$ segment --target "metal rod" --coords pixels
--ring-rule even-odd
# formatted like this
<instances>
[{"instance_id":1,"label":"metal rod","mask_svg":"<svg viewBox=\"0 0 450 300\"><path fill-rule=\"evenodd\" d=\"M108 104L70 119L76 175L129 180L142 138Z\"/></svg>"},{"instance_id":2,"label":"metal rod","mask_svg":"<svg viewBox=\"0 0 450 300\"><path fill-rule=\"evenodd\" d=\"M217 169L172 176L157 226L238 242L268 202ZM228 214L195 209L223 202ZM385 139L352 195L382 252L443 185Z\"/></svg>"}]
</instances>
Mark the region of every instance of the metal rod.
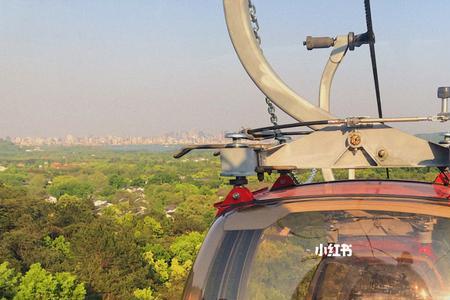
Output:
<instances>
[{"instance_id":1,"label":"metal rod","mask_svg":"<svg viewBox=\"0 0 450 300\"><path fill-rule=\"evenodd\" d=\"M372 20L370 4L370 0L366 0L364 1L366 16L367 32L369 35L369 45L371 61L375 88L377 105L378 113L378 118L383 118L382 106L380 90L379 83L377 67L375 48L375 36L374 34ZM389 180L390 178L389 169L386 167L386 175Z\"/></svg>"},{"instance_id":2,"label":"metal rod","mask_svg":"<svg viewBox=\"0 0 450 300\"><path fill-rule=\"evenodd\" d=\"M373 76L376 95L377 107L379 119L383 117L380 91L378 75L376 58L375 49L375 37L373 29L372 18L371 13L370 0L365 0L364 2L366 17L367 33L369 36L369 41L370 55L372 66Z\"/></svg>"},{"instance_id":3,"label":"metal rod","mask_svg":"<svg viewBox=\"0 0 450 300\"><path fill-rule=\"evenodd\" d=\"M301 122L287 124L274 126L270 126L253 129L246 131L250 134L263 131L281 129L291 128L298 127L306 126L319 125L329 125L331 120L321 120L317 121L313 121Z\"/></svg>"},{"instance_id":4,"label":"metal rod","mask_svg":"<svg viewBox=\"0 0 450 300\"><path fill-rule=\"evenodd\" d=\"M406 122L413 122L434 121L435 117L427 116L429 117L409 117L387 118L361 118L359 117L342 119L322 120L315 121L301 122L280 125L274 126L270 126L252 129L247 130L247 133L252 134L258 132L273 130L290 128L306 126L317 125L331 125L348 124L355 125L364 124L383 123Z\"/></svg>"},{"instance_id":5,"label":"metal rod","mask_svg":"<svg viewBox=\"0 0 450 300\"><path fill-rule=\"evenodd\" d=\"M442 98L442 102L441 111L443 113L448 113L448 98L444 98L443 100Z\"/></svg>"},{"instance_id":6,"label":"metal rod","mask_svg":"<svg viewBox=\"0 0 450 300\"><path fill-rule=\"evenodd\" d=\"M274 137L278 135L284 136L299 135L307 135L313 132L314 131L293 131L289 132L281 132L277 133L273 132L260 133L252 134L253 137L258 138L270 138Z\"/></svg>"},{"instance_id":7,"label":"metal rod","mask_svg":"<svg viewBox=\"0 0 450 300\"><path fill-rule=\"evenodd\" d=\"M360 123L384 123L403 122L416 122L429 121L433 121L433 117L401 117L397 118L366 118L360 119Z\"/></svg>"}]
</instances>

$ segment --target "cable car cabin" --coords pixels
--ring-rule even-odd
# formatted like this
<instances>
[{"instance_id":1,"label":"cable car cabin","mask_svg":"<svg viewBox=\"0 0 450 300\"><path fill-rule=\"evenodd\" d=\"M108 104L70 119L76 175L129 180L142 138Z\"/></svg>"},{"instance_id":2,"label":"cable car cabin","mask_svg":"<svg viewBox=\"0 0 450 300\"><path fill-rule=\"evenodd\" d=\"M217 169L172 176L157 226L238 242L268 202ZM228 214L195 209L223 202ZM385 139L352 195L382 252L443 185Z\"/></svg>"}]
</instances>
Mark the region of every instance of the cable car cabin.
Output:
<instances>
[{"instance_id":1,"label":"cable car cabin","mask_svg":"<svg viewBox=\"0 0 450 300\"><path fill-rule=\"evenodd\" d=\"M185 288L184 299L398 299L450 299L450 187L441 185L413 182L391 181L345 181L339 182L313 184L255 193L253 200L228 207L214 222L201 248Z\"/></svg>"},{"instance_id":2,"label":"cable car cabin","mask_svg":"<svg viewBox=\"0 0 450 300\"><path fill-rule=\"evenodd\" d=\"M450 166L450 133L443 134L443 139L438 142L427 141L393 128L386 124L401 122L446 122L450 120L448 105L450 87L439 87L437 95L441 102L441 112L432 116L383 118L375 52L375 41L369 0L364 0L367 30L359 34L351 32L333 37L307 37L304 44L308 49L333 48L320 79L318 107L289 88L275 72L263 55L255 6L248 0L224 0L225 18L234 49L245 70L265 97L272 126L244 130L226 135L233 140L227 144L193 145L184 148L174 157L178 158L195 149L216 149L222 163L222 176L234 177L229 182L234 186L225 200L217 204L218 216L205 239L187 282L183 296L185 300L284 299L338 300L381 299L450 299L450 191L448 170ZM336 118L330 113L330 94L333 78L345 55L364 45L369 46L378 112L377 118L355 116ZM441 174L434 184L414 182L382 180L365 181L355 180L355 169L385 168L389 180L389 168L402 168L429 167L438 168ZM266 173L278 172L280 177L270 190L251 192L246 188L246 176L257 175L259 180L263 180ZM294 170L321 169L325 183L299 184L292 175ZM298 122L278 125L274 104ZM349 181L335 182L333 169L349 169ZM296 127L308 127L306 131L284 131Z\"/></svg>"}]
</instances>

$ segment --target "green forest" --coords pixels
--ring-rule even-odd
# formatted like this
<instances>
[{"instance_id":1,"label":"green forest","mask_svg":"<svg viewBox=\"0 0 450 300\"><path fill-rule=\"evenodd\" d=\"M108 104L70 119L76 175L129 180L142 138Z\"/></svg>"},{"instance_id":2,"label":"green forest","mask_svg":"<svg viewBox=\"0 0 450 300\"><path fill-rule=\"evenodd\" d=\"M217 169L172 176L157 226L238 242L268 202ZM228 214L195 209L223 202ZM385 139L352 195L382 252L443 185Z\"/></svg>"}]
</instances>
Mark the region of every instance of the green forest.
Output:
<instances>
[{"instance_id":1,"label":"green forest","mask_svg":"<svg viewBox=\"0 0 450 300\"><path fill-rule=\"evenodd\" d=\"M229 189L228 178L220 177L220 160L209 152L197 152L176 160L172 158L173 151L149 151L142 148L117 150L111 147L70 147L20 148L6 141L0 141L0 299L179 299L187 276L207 230L214 219L215 211L212 204L223 199ZM425 168L417 170L400 169L391 171L391 179L415 179L432 182L438 170ZM357 172L357 178L384 178L385 170L362 170ZM269 185L277 176L273 174L262 183L257 182L256 178L250 178L250 188L258 188ZM309 174L309 170L297 173L300 180L305 180ZM345 178L346 172L338 172L338 178ZM322 180L319 173L315 180Z\"/></svg>"}]
</instances>

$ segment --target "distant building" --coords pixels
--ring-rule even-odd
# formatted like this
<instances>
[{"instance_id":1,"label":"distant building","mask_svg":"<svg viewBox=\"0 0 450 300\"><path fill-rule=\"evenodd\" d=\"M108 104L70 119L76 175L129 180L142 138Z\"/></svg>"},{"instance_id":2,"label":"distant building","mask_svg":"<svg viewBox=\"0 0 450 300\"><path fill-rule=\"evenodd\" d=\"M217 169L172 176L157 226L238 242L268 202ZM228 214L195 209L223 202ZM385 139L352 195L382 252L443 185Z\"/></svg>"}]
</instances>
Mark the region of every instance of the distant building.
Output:
<instances>
[{"instance_id":1,"label":"distant building","mask_svg":"<svg viewBox=\"0 0 450 300\"><path fill-rule=\"evenodd\" d=\"M53 196L50 196L46 198L45 201L49 203L57 203L57 198Z\"/></svg>"},{"instance_id":2,"label":"distant building","mask_svg":"<svg viewBox=\"0 0 450 300\"><path fill-rule=\"evenodd\" d=\"M211 143L222 143L226 141L223 132L214 134L204 132L204 131L190 130L192 131L178 132L172 132L160 136L150 137L134 136L126 137L122 137L110 135L104 136L89 136L79 137L69 134L62 138L50 137L14 137L10 139L15 145L28 147L31 146L60 145L65 146L81 145L86 146L113 145L147 145L151 144L166 145L196 144Z\"/></svg>"},{"instance_id":3,"label":"distant building","mask_svg":"<svg viewBox=\"0 0 450 300\"><path fill-rule=\"evenodd\" d=\"M105 206L108 206L109 202L108 204L108 201L104 200L98 200L94 201L94 206L97 208Z\"/></svg>"},{"instance_id":4,"label":"distant building","mask_svg":"<svg viewBox=\"0 0 450 300\"><path fill-rule=\"evenodd\" d=\"M165 211L167 219L168 218L173 219L173 215L176 211L177 210L177 206L175 205L169 205L165 207Z\"/></svg>"}]
</instances>

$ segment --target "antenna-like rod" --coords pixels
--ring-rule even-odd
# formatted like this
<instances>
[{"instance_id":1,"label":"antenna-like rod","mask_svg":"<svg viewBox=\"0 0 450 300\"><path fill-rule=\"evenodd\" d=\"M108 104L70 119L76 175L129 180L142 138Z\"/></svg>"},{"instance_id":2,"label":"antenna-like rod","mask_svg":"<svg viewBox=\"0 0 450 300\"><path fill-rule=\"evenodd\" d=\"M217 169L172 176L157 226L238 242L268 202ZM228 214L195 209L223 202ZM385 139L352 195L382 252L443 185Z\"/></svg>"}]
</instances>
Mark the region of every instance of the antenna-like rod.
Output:
<instances>
[{"instance_id":1,"label":"antenna-like rod","mask_svg":"<svg viewBox=\"0 0 450 300\"><path fill-rule=\"evenodd\" d=\"M367 32L369 39L370 54L372 66L375 88L377 104L379 118L383 118L381 99L379 84L377 68L375 49L374 45L375 43L375 36L373 31L371 11L370 4L370 0L364 0L366 19L367 28Z\"/></svg>"}]
</instances>

